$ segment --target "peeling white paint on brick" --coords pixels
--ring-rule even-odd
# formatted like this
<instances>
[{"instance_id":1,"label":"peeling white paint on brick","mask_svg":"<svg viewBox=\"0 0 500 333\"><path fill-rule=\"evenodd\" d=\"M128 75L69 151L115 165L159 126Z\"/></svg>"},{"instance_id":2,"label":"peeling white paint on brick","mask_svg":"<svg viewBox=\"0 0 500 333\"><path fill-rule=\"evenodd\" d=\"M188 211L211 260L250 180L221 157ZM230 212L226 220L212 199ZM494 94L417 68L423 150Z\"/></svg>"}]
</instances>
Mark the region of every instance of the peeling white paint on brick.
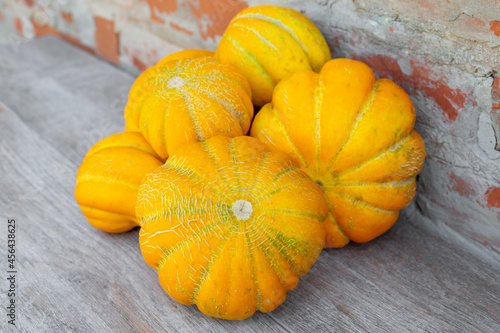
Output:
<instances>
[{"instance_id":1,"label":"peeling white paint on brick","mask_svg":"<svg viewBox=\"0 0 500 333\"><path fill-rule=\"evenodd\" d=\"M77 35L82 43L91 47L95 49L95 25L92 13L89 8L83 3L78 1L74 5L74 10L72 11L74 19L75 31Z\"/></svg>"},{"instance_id":2,"label":"peeling white paint on brick","mask_svg":"<svg viewBox=\"0 0 500 333\"><path fill-rule=\"evenodd\" d=\"M132 71L138 74L137 69L132 60L135 59L148 67L152 66L165 56L183 49L177 45L169 42L154 35L138 26L130 24L127 24L122 26L120 31L121 35L120 43L121 53L120 61L123 66Z\"/></svg>"},{"instance_id":3,"label":"peeling white paint on brick","mask_svg":"<svg viewBox=\"0 0 500 333\"><path fill-rule=\"evenodd\" d=\"M478 140L479 146L487 156L490 160L500 160L500 151L495 149L496 142L495 131L494 133L493 123L489 114L483 112L480 115L479 119Z\"/></svg>"}]
</instances>

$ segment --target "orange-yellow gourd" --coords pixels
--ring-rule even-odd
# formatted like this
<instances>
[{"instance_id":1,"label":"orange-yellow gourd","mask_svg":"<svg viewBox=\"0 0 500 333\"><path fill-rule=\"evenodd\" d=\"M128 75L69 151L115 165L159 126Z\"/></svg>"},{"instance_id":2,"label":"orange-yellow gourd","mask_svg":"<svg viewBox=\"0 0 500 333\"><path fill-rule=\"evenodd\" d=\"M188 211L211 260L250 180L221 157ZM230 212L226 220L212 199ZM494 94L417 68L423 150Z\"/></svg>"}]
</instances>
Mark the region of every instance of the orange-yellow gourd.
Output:
<instances>
[{"instance_id":1,"label":"orange-yellow gourd","mask_svg":"<svg viewBox=\"0 0 500 333\"><path fill-rule=\"evenodd\" d=\"M82 211L92 225L97 228L105 231L115 233L124 232L138 226L135 216L135 209L138 187L145 174L162 165L163 161L146 141L140 133L126 132L112 135L96 143L89 151L85 157L77 173L77 182L75 192L76 199Z\"/></svg>"},{"instance_id":2,"label":"orange-yellow gourd","mask_svg":"<svg viewBox=\"0 0 500 333\"><path fill-rule=\"evenodd\" d=\"M300 70L311 70L319 72L324 63L331 59L330 51L324 38L316 26L304 15L292 9L269 5L260 5L246 8L235 16L224 33L216 51L216 57L222 62L236 66L249 80L252 88L253 104L261 106L271 101L272 92L276 84L284 78Z\"/></svg>"},{"instance_id":3,"label":"orange-yellow gourd","mask_svg":"<svg viewBox=\"0 0 500 333\"><path fill-rule=\"evenodd\" d=\"M233 138L218 136L201 143L193 143L175 151L163 166L148 174L139 189L136 213L142 227L139 238L142 252L147 264L158 270L161 284L171 297L184 304L196 304L200 311L210 316L227 319L244 319L250 316L257 310L263 312L272 311L284 301L286 294L296 286L299 278L310 269L324 246L325 234L323 222L329 209L321 191L290 157L280 152L270 152L259 140L246 136Z\"/></svg>"},{"instance_id":4,"label":"orange-yellow gourd","mask_svg":"<svg viewBox=\"0 0 500 333\"><path fill-rule=\"evenodd\" d=\"M319 74L309 71L298 73L280 83L275 89L272 102L263 107L254 119L250 135L263 141L269 148L281 150L293 156L303 170L311 176L322 190L329 205L329 213L325 223L327 232L326 247L342 247L351 240L357 242L367 242L388 230L397 220L399 210L409 204L414 195L416 186L415 177L421 170L425 156L424 144L419 134L414 130L415 112L409 96L393 82L387 79L376 80L373 71L366 65L357 61L345 59L336 59L327 62Z\"/></svg>"},{"instance_id":5,"label":"orange-yellow gourd","mask_svg":"<svg viewBox=\"0 0 500 333\"><path fill-rule=\"evenodd\" d=\"M184 50L168 56L141 74L133 84L125 110L126 131L141 132L161 158L166 159L173 149L187 143L205 140L213 136L222 135L233 137L247 134L253 117L253 106L251 102L251 89L246 78L232 66L218 62L210 51L192 50Z\"/></svg>"}]
</instances>

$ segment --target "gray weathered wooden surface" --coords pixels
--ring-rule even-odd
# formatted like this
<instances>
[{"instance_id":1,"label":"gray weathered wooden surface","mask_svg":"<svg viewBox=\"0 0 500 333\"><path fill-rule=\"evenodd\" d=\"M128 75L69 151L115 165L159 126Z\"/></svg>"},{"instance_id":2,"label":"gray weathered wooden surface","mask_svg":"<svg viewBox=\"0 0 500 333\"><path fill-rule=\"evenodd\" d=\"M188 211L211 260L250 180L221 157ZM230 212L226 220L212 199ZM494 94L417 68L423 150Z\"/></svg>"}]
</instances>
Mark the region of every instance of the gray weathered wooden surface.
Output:
<instances>
[{"instance_id":1,"label":"gray weathered wooden surface","mask_svg":"<svg viewBox=\"0 0 500 333\"><path fill-rule=\"evenodd\" d=\"M104 233L90 226L76 204L73 194L77 169L89 147L98 140L123 129L122 113L128 90L134 80L132 76L53 37L45 37L20 45L18 49L8 46L0 48L0 217L4 231L0 230L1 290L0 331L46 332L280 332L320 331L377 332L500 332L500 271L476 259L462 250L420 230L402 218L389 232L370 243L323 251L318 261L278 309L268 314L257 313L245 322L233 322L214 319L201 314L194 306L179 305L160 288L156 272L143 261L138 244L138 230L116 235ZM17 221L17 327L8 326L6 315L7 218Z\"/></svg>"}]
</instances>

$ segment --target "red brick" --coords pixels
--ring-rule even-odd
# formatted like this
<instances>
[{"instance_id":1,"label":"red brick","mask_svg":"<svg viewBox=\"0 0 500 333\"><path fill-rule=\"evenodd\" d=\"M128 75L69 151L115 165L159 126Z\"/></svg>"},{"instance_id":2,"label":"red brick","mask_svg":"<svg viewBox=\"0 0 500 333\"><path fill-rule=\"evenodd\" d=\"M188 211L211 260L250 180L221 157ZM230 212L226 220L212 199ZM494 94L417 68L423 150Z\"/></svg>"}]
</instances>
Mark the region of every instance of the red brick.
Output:
<instances>
[{"instance_id":1,"label":"red brick","mask_svg":"<svg viewBox=\"0 0 500 333\"><path fill-rule=\"evenodd\" d=\"M469 196L474 195L475 192L473 186L469 183L468 182L452 173L451 173L449 177L450 181L450 189L464 196Z\"/></svg>"},{"instance_id":2,"label":"red brick","mask_svg":"<svg viewBox=\"0 0 500 333\"><path fill-rule=\"evenodd\" d=\"M248 5L245 1L237 0L200 0L198 6L189 1L188 3L195 16L198 18L197 23L200 34L204 40L211 38L213 39L217 36L221 36L229 24L229 23L236 14L242 10L248 7ZM211 24L209 24L205 27L202 23L201 19L206 16L210 18Z\"/></svg>"},{"instance_id":3,"label":"red brick","mask_svg":"<svg viewBox=\"0 0 500 333\"><path fill-rule=\"evenodd\" d=\"M110 61L114 63L119 64L119 39L118 35L115 31L115 26L113 21L100 17L95 16L94 19L96 26L95 38L97 53L101 56Z\"/></svg>"},{"instance_id":4,"label":"red brick","mask_svg":"<svg viewBox=\"0 0 500 333\"><path fill-rule=\"evenodd\" d=\"M188 36L192 36L194 33L194 32L184 28L172 22L170 22L169 25L174 29L188 35Z\"/></svg>"},{"instance_id":5,"label":"red brick","mask_svg":"<svg viewBox=\"0 0 500 333\"><path fill-rule=\"evenodd\" d=\"M485 194L485 198L487 207L492 208L500 208L500 188L496 187L489 187Z\"/></svg>"},{"instance_id":6,"label":"red brick","mask_svg":"<svg viewBox=\"0 0 500 333\"><path fill-rule=\"evenodd\" d=\"M441 73L434 72L430 67L413 59L409 62L412 68L412 73L406 76L402 71L396 59L392 57L384 55L374 55L361 58L360 60L366 63L378 74L382 77L387 77L402 85L409 85L411 89L418 90L433 98L436 103L442 109L445 122L451 122L456 120L458 116L458 111L463 108L468 94L459 89L452 89L446 83L446 77Z\"/></svg>"},{"instance_id":7,"label":"red brick","mask_svg":"<svg viewBox=\"0 0 500 333\"><path fill-rule=\"evenodd\" d=\"M496 35L494 36L500 37L500 21L491 21L489 25L490 25L490 30Z\"/></svg>"},{"instance_id":8,"label":"red brick","mask_svg":"<svg viewBox=\"0 0 500 333\"><path fill-rule=\"evenodd\" d=\"M74 22L74 18L72 13L66 12L61 12L61 15L62 19L70 23L73 23Z\"/></svg>"},{"instance_id":9,"label":"red brick","mask_svg":"<svg viewBox=\"0 0 500 333\"><path fill-rule=\"evenodd\" d=\"M148 65L147 65L135 56L132 56L131 59L134 66L138 69L142 71L146 70L148 67Z\"/></svg>"},{"instance_id":10,"label":"red brick","mask_svg":"<svg viewBox=\"0 0 500 333\"><path fill-rule=\"evenodd\" d=\"M88 46L83 44L78 38L62 32L52 27L47 25L43 25L39 24L36 20L32 19L31 23L32 22L34 30L34 36L38 37L46 35L54 35L59 37L70 43L75 46L91 54L95 54L94 50Z\"/></svg>"},{"instance_id":11,"label":"red brick","mask_svg":"<svg viewBox=\"0 0 500 333\"><path fill-rule=\"evenodd\" d=\"M16 17L14 22L16 31L20 34L22 35L23 31L23 27L22 20L18 17Z\"/></svg>"},{"instance_id":12,"label":"red brick","mask_svg":"<svg viewBox=\"0 0 500 333\"><path fill-rule=\"evenodd\" d=\"M500 74L497 74L494 79L493 85L492 88L492 98L500 101Z\"/></svg>"},{"instance_id":13,"label":"red brick","mask_svg":"<svg viewBox=\"0 0 500 333\"><path fill-rule=\"evenodd\" d=\"M159 23L164 24L165 24L165 22L161 17L157 16L156 12L161 13L169 14L174 12L177 11L177 1L175 0L146 0L150 7L151 17L152 20Z\"/></svg>"}]
</instances>

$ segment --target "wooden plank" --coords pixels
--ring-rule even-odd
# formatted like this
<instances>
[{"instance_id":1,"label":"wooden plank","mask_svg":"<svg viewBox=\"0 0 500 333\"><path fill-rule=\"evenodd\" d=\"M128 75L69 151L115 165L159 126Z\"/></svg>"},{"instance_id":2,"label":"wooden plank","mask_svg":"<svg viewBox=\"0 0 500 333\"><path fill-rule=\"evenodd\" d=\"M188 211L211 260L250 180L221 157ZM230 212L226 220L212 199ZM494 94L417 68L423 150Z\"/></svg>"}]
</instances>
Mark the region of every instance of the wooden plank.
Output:
<instances>
[{"instance_id":1,"label":"wooden plank","mask_svg":"<svg viewBox=\"0 0 500 333\"><path fill-rule=\"evenodd\" d=\"M8 47L0 48L0 100L16 112L23 121L60 151L74 158L82 157L95 142L111 134L124 129L123 111L128 97L128 92L135 78L131 75L66 43L62 43L59 39L50 36L19 45L18 52Z\"/></svg>"},{"instance_id":2,"label":"wooden plank","mask_svg":"<svg viewBox=\"0 0 500 333\"><path fill-rule=\"evenodd\" d=\"M130 88L133 78L107 63L85 54L53 37L46 37L22 45L18 54L0 47L0 101L9 101L0 105L0 217L4 222L9 218L16 218L18 247L18 330L25 332L200 332L263 332L331 331L368 332L376 331L421 332L463 331L470 332L500 332L500 271L476 259L464 251L416 228L402 218L388 233L367 244L352 244L342 249L325 250L309 273L304 276L282 306L268 314L258 313L243 322L222 321L204 316L193 306L184 306L173 301L160 287L156 272L143 261L137 240L138 230L118 235L107 234L91 227L81 213L73 197L77 168L86 151L82 143L123 129L122 112L106 110L106 105L125 103L119 96ZM112 122L93 138L88 135L98 120L106 117ZM6 232L0 233L0 258L6 258ZM0 331L14 331L2 315ZM2 305L7 301L2 283ZM73 70L75 60L83 70ZM6 272L3 268L1 275L3 282ZM72 108L72 101L79 101Z\"/></svg>"},{"instance_id":3,"label":"wooden plank","mask_svg":"<svg viewBox=\"0 0 500 333\"><path fill-rule=\"evenodd\" d=\"M77 165L45 141L20 120L12 110L0 103L0 122L3 127L0 137L1 172L8 177L3 179L0 200L3 221L14 218L17 222L18 233L19 277L19 324L21 329L28 332L40 330L58 332L85 331L94 332L121 331L152 332L163 329L170 331L183 328L193 331L204 331L222 324L198 313L194 307L185 307L172 301L159 285L156 272L143 261L137 240L138 230L120 235L107 234L91 227L79 210L73 196ZM255 329L264 330L273 329L265 322L255 324ZM0 251L2 258L6 257L6 245ZM1 244L7 244L4 235Z\"/></svg>"}]
</instances>

